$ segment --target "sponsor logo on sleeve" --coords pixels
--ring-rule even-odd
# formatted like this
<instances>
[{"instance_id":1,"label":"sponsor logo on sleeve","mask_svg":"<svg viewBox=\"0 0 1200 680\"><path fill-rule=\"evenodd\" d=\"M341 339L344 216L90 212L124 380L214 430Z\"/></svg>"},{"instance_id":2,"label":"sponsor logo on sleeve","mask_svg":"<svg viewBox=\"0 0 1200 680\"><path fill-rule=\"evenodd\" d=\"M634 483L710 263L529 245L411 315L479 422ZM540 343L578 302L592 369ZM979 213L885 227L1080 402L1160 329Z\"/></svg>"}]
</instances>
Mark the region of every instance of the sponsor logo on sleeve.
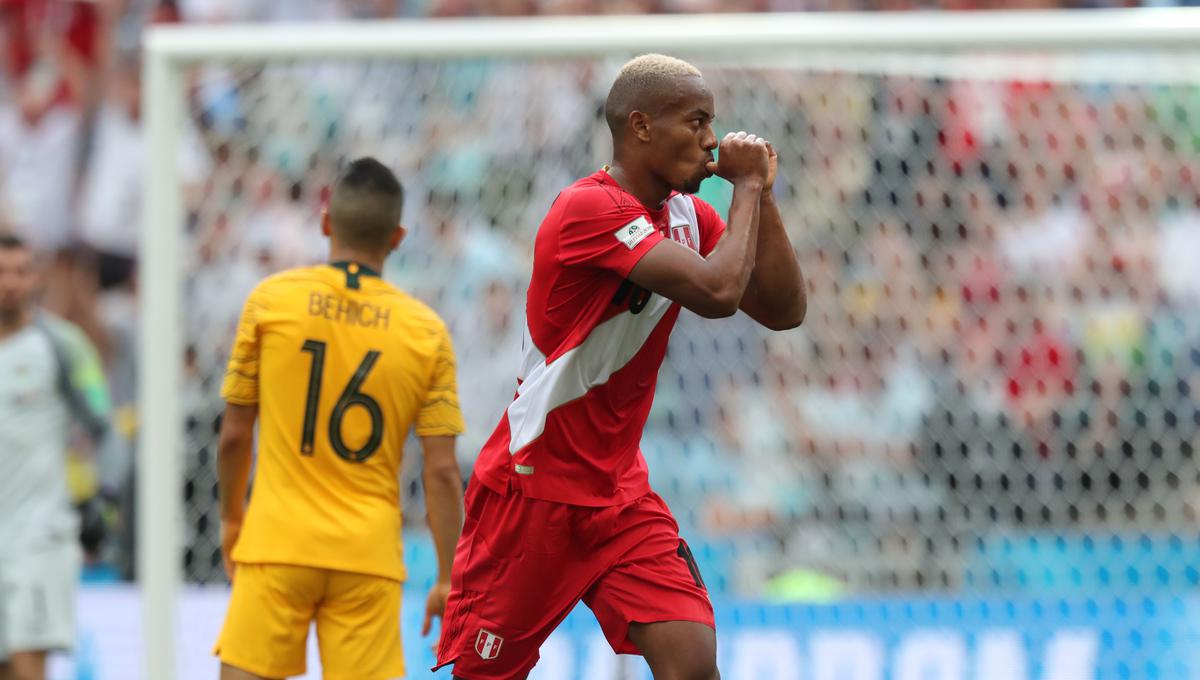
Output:
<instances>
[{"instance_id":1,"label":"sponsor logo on sleeve","mask_svg":"<svg viewBox=\"0 0 1200 680\"><path fill-rule=\"evenodd\" d=\"M638 244L655 231L654 227L645 216L640 216L624 226L623 226L614 233L617 240L632 251Z\"/></svg>"}]
</instances>

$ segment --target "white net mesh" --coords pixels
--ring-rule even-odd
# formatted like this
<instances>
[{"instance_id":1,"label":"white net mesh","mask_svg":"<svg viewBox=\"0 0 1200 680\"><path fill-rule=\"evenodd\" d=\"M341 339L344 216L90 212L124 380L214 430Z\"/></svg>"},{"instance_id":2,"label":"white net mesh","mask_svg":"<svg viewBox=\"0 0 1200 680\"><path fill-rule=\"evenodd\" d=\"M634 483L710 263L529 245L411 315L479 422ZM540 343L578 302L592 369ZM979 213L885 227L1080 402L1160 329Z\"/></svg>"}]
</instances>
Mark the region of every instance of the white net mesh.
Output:
<instances>
[{"instance_id":1,"label":"white net mesh","mask_svg":"<svg viewBox=\"0 0 1200 680\"><path fill-rule=\"evenodd\" d=\"M1200 468L1193 451L1200 422L1200 275L1192 260L1200 250L1200 53L1097 59L1092 56L916 56L887 59L838 54L741 62L698 60L716 96L719 134L740 128L767 136L780 152L777 194L809 285L809 318L800 330L770 334L743 317L713 322L684 313L673 336L644 443L654 486L670 503L713 591L726 595L794 597L894 589L1001 590L1193 586ZM190 110L210 167L188 194L191 254L188 301L187 577L197 581L221 580L214 468L220 380L241 302L262 275L322 258L325 245L317 230L319 205L342 160L371 153L393 167L406 186L409 238L384 275L432 305L449 323L459 354L459 382L469 430L459 448L465 470L512 396L534 232L557 191L610 159L601 107L612 77L626 54L602 60L395 62L335 61L203 66L194 73ZM433 559L420 545L424 522L418 484L409 483L406 510L410 561ZM728 186L710 179L700 194L724 212ZM413 448L407 475L420 463Z\"/></svg>"}]
</instances>

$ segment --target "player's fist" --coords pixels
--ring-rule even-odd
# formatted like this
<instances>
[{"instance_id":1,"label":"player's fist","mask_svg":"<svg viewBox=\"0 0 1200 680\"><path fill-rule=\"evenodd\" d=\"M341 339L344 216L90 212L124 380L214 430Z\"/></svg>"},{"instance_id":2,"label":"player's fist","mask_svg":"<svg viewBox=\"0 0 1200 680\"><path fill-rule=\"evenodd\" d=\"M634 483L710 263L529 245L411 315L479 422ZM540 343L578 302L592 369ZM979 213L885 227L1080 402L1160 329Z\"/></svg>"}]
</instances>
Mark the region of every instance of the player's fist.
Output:
<instances>
[{"instance_id":1,"label":"player's fist","mask_svg":"<svg viewBox=\"0 0 1200 680\"><path fill-rule=\"evenodd\" d=\"M766 140L755 135L742 132L729 133L720 141L718 160L709 164L709 171L733 183L744 181L757 181L765 186L770 170L770 146Z\"/></svg>"}]
</instances>

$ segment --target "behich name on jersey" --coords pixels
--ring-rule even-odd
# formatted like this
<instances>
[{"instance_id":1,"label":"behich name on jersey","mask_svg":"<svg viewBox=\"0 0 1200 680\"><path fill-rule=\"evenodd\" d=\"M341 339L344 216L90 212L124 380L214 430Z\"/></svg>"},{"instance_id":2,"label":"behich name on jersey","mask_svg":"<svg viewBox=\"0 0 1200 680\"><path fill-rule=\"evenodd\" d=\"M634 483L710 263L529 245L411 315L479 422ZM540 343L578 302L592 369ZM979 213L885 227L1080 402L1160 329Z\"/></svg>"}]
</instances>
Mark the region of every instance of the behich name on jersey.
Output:
<instances>
[{"instance_id":1,"label":"behich name on jersey","mask_svg":"<svg viewBox=\"0 0 1200 680\"><path fill-rule=\"evenodd\" d=\"M308 311L310 315L324 318L329 320L367 328L380 328L387 331L389 327L391 309L368 303L363 303L327 293L314 291L310 293Z\"/></svg>"}]
</instances>

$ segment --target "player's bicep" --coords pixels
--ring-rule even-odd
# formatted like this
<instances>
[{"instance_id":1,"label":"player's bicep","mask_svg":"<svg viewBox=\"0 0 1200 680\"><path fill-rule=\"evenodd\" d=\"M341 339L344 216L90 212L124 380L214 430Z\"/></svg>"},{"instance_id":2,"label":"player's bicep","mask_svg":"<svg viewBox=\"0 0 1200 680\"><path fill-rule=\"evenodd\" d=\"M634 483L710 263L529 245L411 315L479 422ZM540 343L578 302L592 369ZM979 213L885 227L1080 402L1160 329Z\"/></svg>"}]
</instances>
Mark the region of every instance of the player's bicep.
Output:
<instances>
[{"instance_id":1,"label":"player's bicep","mask_svg":"<svg viewBox=\"0 0 1200 680\"><path fill-rule=\"evenodd\" d=\"M257 404L244 405L233 402L227 402L221 421L220 436L221 449L226 451L246 445L253 441L253 435L258 413L258 408Z\"/></svg>"},{"instance_id":2,"label":"player's bicep","mask_svg":"<svg viewBox=\"0 0 1200 680\"><path fill-rule=\"evenodd\" d=\"M693 250L668 239L663 239L647 252L634 266L627 276L632 282L645 289L677 302L700 315L709 317L726 315L721 297L719 282L713 281L704 258Z\"/></svg>"},{"instance_id":3,"label":"player's bicep","mask_svg":"<svg viewBox=\"0 0 1200 680\"><path fill-rule=\"evenodd\" d=\"M424 472L425 476L452 477L461 478L456 455L456 437L451 435L439 435L437 436L425 436L419 437L423 455Z\"/></svg>"}]
</instances>

